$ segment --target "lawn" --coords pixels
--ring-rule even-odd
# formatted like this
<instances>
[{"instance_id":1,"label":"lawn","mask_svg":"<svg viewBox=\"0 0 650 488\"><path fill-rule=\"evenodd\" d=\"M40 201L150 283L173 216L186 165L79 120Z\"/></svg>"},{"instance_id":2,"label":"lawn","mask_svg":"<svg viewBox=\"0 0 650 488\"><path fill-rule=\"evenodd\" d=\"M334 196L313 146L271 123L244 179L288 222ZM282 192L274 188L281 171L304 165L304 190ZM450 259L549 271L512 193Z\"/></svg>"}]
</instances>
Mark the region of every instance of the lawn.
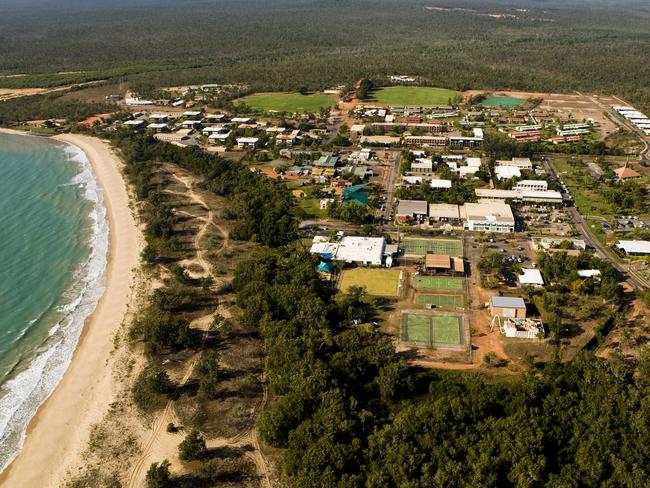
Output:
<instances>
[{"instance_id":1,"label":"lawn","mask_svg":"<svg viewBox=\"0 0 650 488\"><path fill-rule=\"evenodd\" d=\"M459 92L442 88L426 87L395 86L377 89L370 93L368 100L374 102L390 105L419 105L423 106L432 105L451 105L456 97L463 95Z\"/></svg>"},{"instance_id":2,"label":"lawn","mask_svg":"<svg viewBox=\"0 0 650 488\"><path fill-rule=\"evenodd\" d=\"M506 96L489 95L479 104L485 107L494 107L511 108L515 108L522 104L526 99L517 98Z\"/></svg>"},{"instance_id":3,"label":"lawn","mask_svg":"<svg viewBox=\"0 0 650 488\"><path fill-rule=\"evenodd\" d=\"M318 112L322 107L329 108L336 106L336 97L320 93L303 95L299 93L288 93L279 92L275 93L260 93L249 95L240 100L250 107L255 110L267 112L306 113L313 113Z\"/></svg>"},{"instance_id":4,"label":"lawn","mask_svg":"<svg viewBox=\"0 0 650 488\"><path fill-rule=\"evenodd\" d=\"M339 290L346 291L352 286L358 286L365 287L369 295L379 296L396 297L400 295L399 282L401 272L398 270L358 268L343 271L339 285Z\"/></svg>"},{"instance_id":5,"label":"lawn","mask_svg":"<svg viewBox=\"0 0 650 488\"><path fill-rule=\"evenodd\" d=\"M587 216L591 215L595 216L612 217L614 213L609 204L605 202L601 192L601 184L593 177L584 163L580 162L571 163L566 160L561 160L557 159L552 163L561 179L569 189L573 199L577 208L583 216Z\"/></svg>"},{"instance_id":6,"label":"lawn","mask_svg":"<svg viewBox=\"0 0 650 488\"><path fill-rule=\"evenodd\" d=\"M414 285L416 289L426 288L429 289L440 289L463 290L463 278L436 276L416 276Z\"/></svg>"},{"instance_id":7,"label":"lawn","mask_svg":"<svg viewBox=\"0 0 650 488\"><path fill-rule=\"evenodd\" d=\"M321 209L320 206L320 199L314 198L301 198L297 200L298 207L302 209L305 213L304 215L304 219L318 219L327 216L327 210Z\"/></svg>"},{"instance_id":8,"label":"lawn","mask_svg":"<svg viewBox=\"0 0 650 488\"><path fill-rule=\"evenodd\" d=\"M410 255L423 256L428 253L441 254L446 254L455 257L463 257L463 252L462 241L454 239L425 239L405 238L400 241L400 247L403 251L405 255Z\"/></svg>"},{"instance_id":9,"label":"lawn","mask_svg":"<svg viewBox=\"0 0 650 488\"><path fill-rule=\"evenodd\" d=\"M449 295L427 294L417 295L416 303L422 305L433 305L437 307L462 307L464 304L463 295Z\"/></svg>"},{"instance_id":10,"label":"lawn","mask_svg":"<svg viewBox=\"0 0 650 488\"><path fill-rule=\"evenodd\" d=\"M462 330L462 319L456 316L438 315L428 315L407 313L403 315L401 341L433 346L434 345L461 345L463 341L461 330Z\"/></svg>"}]
</instances>

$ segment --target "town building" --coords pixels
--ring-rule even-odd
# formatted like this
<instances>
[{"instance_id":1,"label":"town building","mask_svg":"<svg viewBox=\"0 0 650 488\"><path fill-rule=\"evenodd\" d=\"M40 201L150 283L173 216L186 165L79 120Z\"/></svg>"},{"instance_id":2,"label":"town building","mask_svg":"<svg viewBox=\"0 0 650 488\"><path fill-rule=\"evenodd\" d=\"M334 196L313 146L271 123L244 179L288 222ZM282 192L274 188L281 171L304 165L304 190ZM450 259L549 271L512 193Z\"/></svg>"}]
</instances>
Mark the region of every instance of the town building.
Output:
<instances>
[{"instance_id":1,"label":"town building","mask_svg":"<svg viewBox=\"0 0 650 488\"><path fill-rule=\"evenodd\" d=\"M310 252L314 254L320 254L323 258L352 263L358 263L368 265L382 265L385 252L386 242L384 237L367 237L345 236L340 237L334 242L330 242L328 238L324 236L316 236L313 240Z\"/></svg>"},{"instance_id":2,"label":"town building","mask_svg":"<svg viewBox=\"0 0 650 488\"><path fill-rule=\"evenodd\" d=\"M438 179L431 179L430 184L431 188L438 189L448 189L452 187L452 181L450 180Z\"/></svg>"},{"instance_id":3,"label":"town building","mask_svg":"<svg viewBox=\"0 0 650 488\"><path fill-rule=\"evenodd\" d=\"M510 206L500 201L492 201L486 200L478 203L465 203L460 209L460 215L464 222L464 229L471 231L482 231L503 233L514 232L515 226L515 220Z\"/></svg>"},{"instance_id":4,"label":"town building","mask_svg":"<svg viewBox=\"0 0 650 488\"><path fill-rule=\"evenodd\" d=\"M548 185L547 181L543 180L522 180L517 182L514 188L517 191L548 191Z\"/></svg>"},{"instance_id":5,"label":"town building","mask_svg":"<svg viewBox=\"0 0 650 488\"><path fill-rule=\"evenodd\" d=\"M500 317L519 318L526 318L526 306L522 297L515 297L493 296L490 300L489 310L491 315Z\"/></svg>"},{"instance_id":6,"label":"town building","mask_svg":"<svg viewBox=\"0 0 650 488\"><path fill-rule=\"evenodd\" d=\"M416 173L423 173L427 174L433 172L433 161L430 159L417 159L411 163L411 172Z\"/></svg>"},{"instance_id":7,"label":"town building","mask_svg":"<svg viewBox=\"0 0 650 488\"><path fill-rule=\"evenodd\" d=\"M259 138L255 137L240 137L242 138L237 138L236 140L238 147L242 149L247 148L255 148L259 141Z\"/></svg>"},{"instance_id":8,"label":"town building","mask_svg":"<svg viewBox=\"0 0 650 488\"><path fill-rule=\"evenodd\" d=\"M458 205L448 204L429 204L429 218L433 221L457 222L460 221L460 214Z\"/></svg>"},{"instance_id":9,"label":"town building","mask_svg":"<svg viewBox=\"0 0 650 488\"><path fill-rule=\"evenodd\" d=\"M509 166L516 167L522 169L531 170L533 167L531 160L525 157L523 158L513 158L510 160L497 160L496 163L499 166Z\"/></svg>"},{"instance_id":10,"label":"town building","mask_svg":"<svg viewBox=\"0 0 650 488\"><path fill-rule=\"evenodd\" d=\"M396 215L399 221L420 220L428 216L428 205L426 201L412 200L400 200L397 207Z\"/></svg>"},{"instance_id":11,"label":"town building","mask_svg":"<svg viewBox=\"0 0 650 488\"><path fill-rule=\"evenodd\" d=\"M521 177L521 173L520 168L515 166L497 165L495 168L495 174L498 180L509 179L514 177L517 178Z\"/></svg>"},{"instance_id":12,"label":"town building","mask_svg":"<svg viewBox=\"0 0 650 488\"><path fill-rule=\"evenodd\" d=\"M627 255L637 256L650 255L650 241L638 240L620 240L617 245L618 248L624 251Z\"/></svg>"},{"instance_id":13,"label":"town building","mask_svg":"<svg viewBox=\"0 0 650 488\"><path fill-rule=\"evenodd\" d=\"M522 274L518 275L519 283L523 286L529 286L540 287L544 285L544 281L541 273L538 269L526 268L521 268Z\"/></svg>"}]
</instances>

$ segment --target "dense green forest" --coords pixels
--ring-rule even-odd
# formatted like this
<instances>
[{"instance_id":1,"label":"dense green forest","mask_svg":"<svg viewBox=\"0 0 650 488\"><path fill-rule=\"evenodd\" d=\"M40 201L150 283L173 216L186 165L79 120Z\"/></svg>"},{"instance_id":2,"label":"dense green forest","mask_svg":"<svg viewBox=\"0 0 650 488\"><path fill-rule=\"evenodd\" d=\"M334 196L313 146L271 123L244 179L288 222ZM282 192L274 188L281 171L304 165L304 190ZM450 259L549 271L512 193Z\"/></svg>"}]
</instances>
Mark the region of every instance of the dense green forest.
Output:
<instances>
[{"instance_id":1,"label":"dense green forest","mask_svg":"<svg viewBox=\"0 0 650 488\"><path fill-rule=\"evenodd\" d=\"M650 107L648 50L650 46L650 5L640 0L627 0L613 3L600 0L550 0L427 2L412 0L217 0L190 0L182 2L159 0L101 2L97 1L0 0L0 73L46 73L81 70L94 71L77 75L80 81L104 76L114 80L129 80L133 86L143 89L182 83L237 82L250 83L253 90L295 90L303 86L316 89L365 77L382 81L387 74L400 73L422 76L430 84L456 89L479 88L508 88L557 91L588 90L617 94L642 107ZM15 87L21 83L20 78L6 78L4 83ZM61 83L72 81L74 74L61 75ZM22 81L33 85L36 79L29 77ZM57 83L50 75L45 81L49 84Z\"/></svg>"},{"instance_id":2,"label":"dense green forest","mask_svg":"<svg viewBox=\"0 0 650 488\"><path fill-rule=\"evenodd\" d=\"M262 417L260 428L266 442L285 449L284 468L298 487L327 486L358 487L526 487L535 486L644 487L649 479L647 445L650 440L650 363L643 359L639 378L619 356L604 362L585 352L569 365L553 360L521 379L492 385L478 376L416 371L394 354L391 340L383 334L350 326L350 317L356 316L368 300L356 290L341 296L319 279L310 256L295 247L260 253L238 267L234 283L244 320L259 327L266 344L268 378L278 401Z\"/></svg>"}]
</instances>

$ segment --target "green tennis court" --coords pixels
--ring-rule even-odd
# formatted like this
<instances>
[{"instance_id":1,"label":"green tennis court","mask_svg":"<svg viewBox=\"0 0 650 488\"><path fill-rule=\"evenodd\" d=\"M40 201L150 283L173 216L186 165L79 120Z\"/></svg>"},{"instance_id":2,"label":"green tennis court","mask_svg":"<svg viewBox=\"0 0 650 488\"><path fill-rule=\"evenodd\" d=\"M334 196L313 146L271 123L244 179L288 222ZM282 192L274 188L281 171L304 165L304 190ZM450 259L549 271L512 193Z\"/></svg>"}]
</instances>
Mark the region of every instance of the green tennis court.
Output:
<instances>
[{"instance_id":1,"label":"green tennis court","mask_svg":"<svg viewBox=\"0 0 650 488\"><path fill-rule=\"evenodd\" d=\"M463 257L463 250L462 241L457 239L432 239L410 238L403 238L400 243L400 247L405 255L410 255L423 256L428 253L449 255L453 257Z\"/></svg>"},{"instance_id":2,"label":"green tennis court","mask_svg":"<svg viewBox=\"0 0 650 488\"><path fill-rule=\"evenodd\" d=\"M430 315L405 313L402 319L402 326L401 341L427 346L442 345L455 346L462 345L463 341L462 326L462 318L458 316L448 315Z\"/></svg>"},{"instance_id":3,"label":"green tennis court","mask_svg":"<svg viewBox=\"0 0 650 488\"><path fill-rule=\"evenodd\" d=\"M439 276L416 276L414 282L415 289L420 289L424 288L429 289L439 289L462 290L464 282L462 278Z\"/></svg>"},{"instance_id":4,"label":"green tennis court","mask_svg":"<svg viewBox=\"0 0 650 488\"><path fill-rule=\"evenodd\" d=\"M416 303L423 305L433 305L439 307L462 307L464 304L464 300L462 295L448 295L426 294L416 296Z\"/></svg>"}]
</instances>

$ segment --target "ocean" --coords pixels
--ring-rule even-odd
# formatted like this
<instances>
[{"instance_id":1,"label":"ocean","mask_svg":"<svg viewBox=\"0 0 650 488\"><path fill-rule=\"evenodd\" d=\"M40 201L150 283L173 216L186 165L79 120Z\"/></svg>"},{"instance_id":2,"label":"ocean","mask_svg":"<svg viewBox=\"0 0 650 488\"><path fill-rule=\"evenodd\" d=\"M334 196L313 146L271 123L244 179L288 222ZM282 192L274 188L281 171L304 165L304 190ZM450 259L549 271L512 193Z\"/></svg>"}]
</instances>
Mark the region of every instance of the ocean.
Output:
<instances>
[{"instance_id":1,"label":"ocean","mask_svg":"<svg viewBox=\"0 0 650 488\"><path fill-rule=\"evenodd\" d=\"M90 164L83 152L76 147L45 138L0 133L0 472L8 465L21 447L27 425L39 405L43 403L59 382L68 366L82 330L85 318L93 311L102 293L108 246L108 227L102 194L94 178Z\"/></svg>"}]
</instances>

